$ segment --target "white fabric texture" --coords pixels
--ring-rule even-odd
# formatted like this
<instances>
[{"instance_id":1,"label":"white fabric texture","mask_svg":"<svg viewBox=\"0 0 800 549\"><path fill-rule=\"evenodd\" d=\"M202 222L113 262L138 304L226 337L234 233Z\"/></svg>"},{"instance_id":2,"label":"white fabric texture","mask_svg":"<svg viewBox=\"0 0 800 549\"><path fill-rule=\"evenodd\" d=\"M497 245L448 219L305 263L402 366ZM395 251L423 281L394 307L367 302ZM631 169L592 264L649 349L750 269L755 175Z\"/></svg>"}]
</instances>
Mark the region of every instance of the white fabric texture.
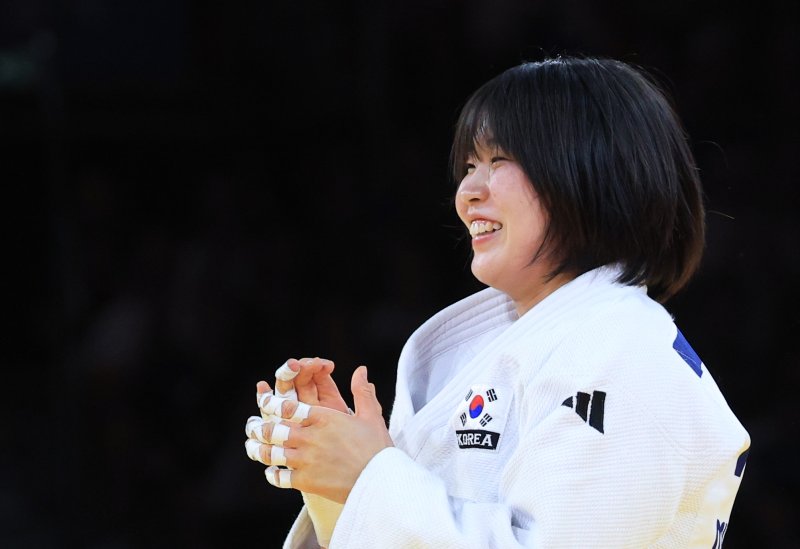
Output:
<instances>
[{"instance_id":1,"label":"white fabric texture","mask_svg":"<svg viewBox=\"0 0 800 549\"><path fill-rule=\"evenodd\" d=\"M676 547L711 548L724 534L741 477L749 438L720 393L705 365L691 362L692 352L678 344L682 338L666 309L647 297L645 289L616 284L617 270L605 267L585 274L558 289L518 320L508 297L490 288L460 301L431 318L412 335L401 354L390 431L395 446L375 455L358 479L340 515L330 548L416 547L503 548ZM303 511L294 524L284 547L307 547L308 517ZM431 377L431 368L448 368L452 374ZM415 403L420 394L432 395L426 403ZM443 363L448 357L458 357L459 364Z\"/></svg>"}]
</instances>

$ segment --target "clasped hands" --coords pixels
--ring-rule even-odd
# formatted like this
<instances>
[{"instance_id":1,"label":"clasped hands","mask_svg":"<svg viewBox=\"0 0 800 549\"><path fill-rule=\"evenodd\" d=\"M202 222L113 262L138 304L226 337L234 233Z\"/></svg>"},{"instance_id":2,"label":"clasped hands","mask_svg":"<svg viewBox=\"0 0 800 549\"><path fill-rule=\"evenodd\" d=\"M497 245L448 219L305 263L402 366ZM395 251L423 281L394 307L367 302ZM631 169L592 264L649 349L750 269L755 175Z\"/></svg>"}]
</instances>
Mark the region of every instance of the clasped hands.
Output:
<instances>
[{"instance_id":1,"label":"clasped hands","mask_svg":"<svg viewBox=\"0 0 800 549\"><path fill-rule=\"evenodd\" d=\"M316 494L335 502L344 503L357 479L372 457L385 448L393 445L386 426L373 384L368 381L366 366L361 366L353 373L351 384L355 413L350 412L331 376L334 366L333 361L317 358L305 358L300 360L290 359L276 373L275 392L265 380L257 383L257 403L262 415L250 417L245 428L248 438L245 444L249 458L269 466L265 473L268 481L275 486L295 489L312 494Z\"/></svg>"}]
</instances>

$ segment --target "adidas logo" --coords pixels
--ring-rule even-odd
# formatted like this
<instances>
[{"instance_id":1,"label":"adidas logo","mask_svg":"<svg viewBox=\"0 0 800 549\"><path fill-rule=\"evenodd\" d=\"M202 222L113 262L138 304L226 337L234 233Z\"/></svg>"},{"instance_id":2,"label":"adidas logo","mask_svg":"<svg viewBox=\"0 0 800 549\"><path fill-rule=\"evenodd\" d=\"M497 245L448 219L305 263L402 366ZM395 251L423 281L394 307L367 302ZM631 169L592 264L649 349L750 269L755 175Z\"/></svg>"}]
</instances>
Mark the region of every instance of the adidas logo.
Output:
<instances>
[{"instance_id":1,"label":"adidas logo","mask_svg":"<svg viewBox=\"0 0 800 549\"><path fill-rule=\"evenodd\" d=\"M606 393L602 391L594 391L592 395L582 392L578 392L576 396L568 397L561 405L574 409L580 418L601 433L604 433L603 418L604 420L604 405Z\"/></svg>"}]
</instances>

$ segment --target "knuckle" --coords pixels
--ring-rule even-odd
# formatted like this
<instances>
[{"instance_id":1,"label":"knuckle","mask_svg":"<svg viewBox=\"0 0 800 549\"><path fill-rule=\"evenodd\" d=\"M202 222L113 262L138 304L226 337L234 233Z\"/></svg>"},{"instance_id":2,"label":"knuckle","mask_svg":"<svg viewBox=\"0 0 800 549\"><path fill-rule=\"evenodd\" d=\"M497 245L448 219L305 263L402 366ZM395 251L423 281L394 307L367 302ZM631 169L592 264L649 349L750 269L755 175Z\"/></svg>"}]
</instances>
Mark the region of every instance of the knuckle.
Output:
<instances>
[{"instance_id":1,"label":"knuckle","mask_svg":"<svg viewBox=\"0 0 800 549\"><path fill-rule=\"evenodd\" d=\"M306 445L307 439L303 429L291 429L289 440L294 448L298 448Z\"/></svg>"},{"instance_id":2,"label":"knuckle","mask_svg":"<svg viewBox=\"0 0 800 549\"><path fill-rule=\"evenodd\" d=\"M287 451L287 463L295 470L301 469L305 468L308 464L304 453L295 451Z\"/></svg>"}]
</instances>

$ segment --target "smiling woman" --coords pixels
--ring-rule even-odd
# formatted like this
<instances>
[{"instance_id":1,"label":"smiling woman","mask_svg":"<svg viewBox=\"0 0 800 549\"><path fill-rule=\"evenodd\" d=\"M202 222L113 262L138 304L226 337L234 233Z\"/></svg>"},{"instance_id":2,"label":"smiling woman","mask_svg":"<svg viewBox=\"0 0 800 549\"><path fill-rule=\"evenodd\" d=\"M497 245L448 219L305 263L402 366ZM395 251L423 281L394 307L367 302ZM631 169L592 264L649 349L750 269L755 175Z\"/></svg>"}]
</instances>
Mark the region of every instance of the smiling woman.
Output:
<instances>
[{"instance_id":1,"label":"smiling woman","mask_svg":"<svg viewBox=\"0 0 800 549\"><path fill-rule=\"evenodd\" d=\"M544 243L531 258L549 254L555 265L551 274L568 273L575 275L612 262L623 262L621 282L647 285L651 296L664 301L685 286L699 265L704 243L704 214L696 166L680 122L663 93L645 73L619 61L563 58L539 63L526 63L511 69L485 84L467 101L458 123L451 159L454 178L465 181L475 169L474 159L481 150L494 168L504 155L517 163L549 215Z\"/></svg>"},{"instance_id":2,"label":"smiling woman","mask_svg":"<svg viewBox=\"0 0 800 549\"><path fill-rule=\"evenodd\" d=\"M563 273L553 277L546 276L555 270L557 264L553 259L553 254L540 254L548 226L548 216L531 182L521 166L496 147L492 150L479 143L468 157L467 171L457 191L456 209L460 218L470 230L473 250L472 272L481 282L502 291L512 299L520 316L572 277Z\"/></svg>"},{"instance_id":3,"label":"smiling woman","mask_svg":"<svg viewBox=\"0 0 800 549\"><path fill-rule=\"evenodd\" d=\"M376 547L721 547L751 442L706 368L661 303L684 286L698 266L703 246L704 216L696 167L680 122L662 93L640 70L614 60L559 58L513 67L481 87L464 106L456 131L451 160L458 186L455 209L472 238L472 273L490 287L450 306L429 319L409 339L399 360L395 401L388 430L363 366L352 377L355 413L350 415L330 375L334 363L319 359L289 360L292 382L281 380L276 401L264 381L258 386L260 411L283 428L248 431L247 454L268 466L269 483L320 497L307 503L291 530L285 546ZM308 407L285 402L287 390Z\"/></svg>"}]
</instances>

